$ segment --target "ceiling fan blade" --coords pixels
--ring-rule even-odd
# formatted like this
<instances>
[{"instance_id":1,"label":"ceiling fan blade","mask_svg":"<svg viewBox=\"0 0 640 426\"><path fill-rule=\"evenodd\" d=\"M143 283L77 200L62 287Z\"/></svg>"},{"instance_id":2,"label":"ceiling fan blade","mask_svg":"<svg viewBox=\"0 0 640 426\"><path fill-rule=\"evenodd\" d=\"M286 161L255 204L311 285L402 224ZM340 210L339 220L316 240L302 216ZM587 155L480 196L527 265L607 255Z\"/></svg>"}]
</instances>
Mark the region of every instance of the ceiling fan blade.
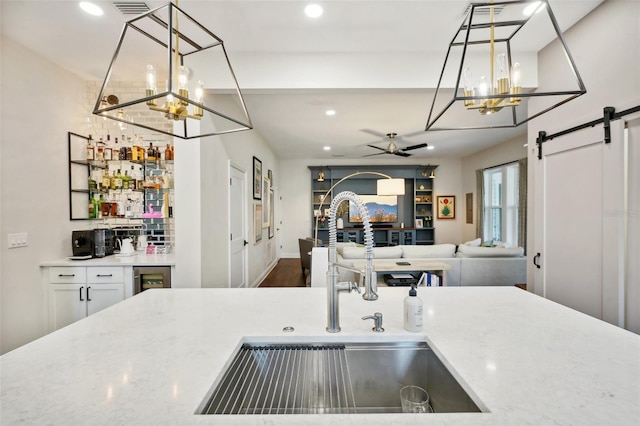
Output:
<instances>
[{"instance_id":1,"label":"ceiling fan blade","mask_svg":"<svg viewBox=\"0 0 640 426\"><path fill-rule=\"evenodd\" d=\"M386 152L387 150L383 148L378 147L373 145L366 145L368 146L376 149L381 150Z\"/></svg>"},{"instance_id":2,"label":"ceiling fan blade","mask_svg":"<svg viewBox=\"0 0 640 426\"><path fill-rule=\"evenodd\" d=\"M421 148L426 147L429 145L426 143L421 143L423 144L419 144L407 147L402 149L402 151L407 151Z\"/></svg>"},{"instance_id":3,"label":"ceiling fan blade","mask_svg":"<svg viewBox=\"0 0 640 426\"><path fill-rule=\"evenodd\" d=\"M367 157L381 155L389 153L385 151L385 152L378 153L361 156L363 157Z\"/></svg>"},{"instance_id":4,"label":"ceiling fan blade","mask_svg":"<svg viewBox=\"0 0 640 426\"><path fill-rule=\"evenodd\" d=\"M371 129L360 129L360 131L376 136L383 139L387 139L387 137L385 133L381 133Z\"/></svg>"},{"instance_id":5,"label":"ceiling fan blade","mask_svg":"<svg viewBox=\"0 0 640 426\"><path fill-rule=\"evenodd\" d=\"M420 130L418 131L406 134L402 134L401 137L405 138L406 137L410 137L424 134L425 132L424 130Z\"/></svg>"},{"instance_id":6,"label":"ceiling fan blade","mask_svg":"<svg viewBox=\"0 0 640 426\"><path fill-rule=\"evenodd\" d=\"M394 156L395 155L403 157L408 157L412 155L413 154L406 153L401 151L398 151L394 152Z\"/></svg>"}]
</instances>

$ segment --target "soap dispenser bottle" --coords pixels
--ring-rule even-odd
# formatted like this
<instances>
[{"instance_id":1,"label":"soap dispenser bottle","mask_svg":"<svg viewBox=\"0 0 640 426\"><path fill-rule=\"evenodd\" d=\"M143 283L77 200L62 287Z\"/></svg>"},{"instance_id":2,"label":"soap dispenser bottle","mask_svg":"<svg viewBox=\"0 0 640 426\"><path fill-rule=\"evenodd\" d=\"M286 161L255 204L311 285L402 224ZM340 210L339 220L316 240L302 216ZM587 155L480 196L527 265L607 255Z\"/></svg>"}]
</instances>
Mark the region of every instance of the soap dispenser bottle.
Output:
<instances>
[{"instance_id":1,"label":"soap dispenser bottle","mask_svg":"<svg viewBox=\"0 0 640 426\"><path fill-rule=\"evenodd\" d=\"M422 330L423 320L423 305L422 300L418 297L416 288L413 285L409 292L409 296L405 297L403 304L404 304L404 329L411 332L417 332Z\"/></svg>"}]
</instances>

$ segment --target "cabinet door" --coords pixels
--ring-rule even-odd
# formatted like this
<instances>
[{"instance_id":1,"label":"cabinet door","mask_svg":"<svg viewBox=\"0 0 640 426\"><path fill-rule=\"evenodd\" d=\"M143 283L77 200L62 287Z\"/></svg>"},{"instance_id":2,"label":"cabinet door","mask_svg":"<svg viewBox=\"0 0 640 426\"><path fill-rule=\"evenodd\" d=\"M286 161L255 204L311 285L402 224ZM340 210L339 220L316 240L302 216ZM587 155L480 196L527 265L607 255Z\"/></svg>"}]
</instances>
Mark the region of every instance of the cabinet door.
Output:
<instances>
[{"instance_id":1,"label":"cabinet door","mask_svg":"<svg viewBox=\"0 0 640 426\"><path fill-rule=\"evenodd\" d=\"M86 317L86 286L82 284L51 284L49 287L49 304L50 320L49 325L50 331L54 331L85 317Z\"/></svg>"},{"instance_id":2,"label":"cabinet door","mask_svg":"<svg viewBox=\"0 0 640 426\"><path fill-rule=\"evenodd\" d=\"M89 284L87 288L88 295L87 300L87 315L91 315L114 304L124 300L124 284L120 283L121 284Z\"/></svg>"}]
</instances>

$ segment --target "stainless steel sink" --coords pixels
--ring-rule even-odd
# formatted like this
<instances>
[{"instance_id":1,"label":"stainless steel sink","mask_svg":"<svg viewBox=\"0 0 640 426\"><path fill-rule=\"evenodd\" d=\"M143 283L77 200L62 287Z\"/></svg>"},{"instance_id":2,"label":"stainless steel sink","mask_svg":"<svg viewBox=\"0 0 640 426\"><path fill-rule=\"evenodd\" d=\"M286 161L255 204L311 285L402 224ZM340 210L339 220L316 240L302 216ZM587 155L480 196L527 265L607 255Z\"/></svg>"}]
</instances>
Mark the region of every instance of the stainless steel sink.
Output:
<instances>
[{"instance_id":1,"label":"stainless steel sink","mask_svg":"<svg viewBox=\"0 0 640 426\"><path fill-rule=\"evenodd\" d=\"M282 344L244 344L234 356L229 366L222 374L200 405L197 412L201 414L308 414L401 412L400 389L406 385L417 385L429 391L431 405L435 413L454 412L481 412L479 408L425 342L411 343L386 343L304 344L300 345Z\"/></svg>"}]
</instances>

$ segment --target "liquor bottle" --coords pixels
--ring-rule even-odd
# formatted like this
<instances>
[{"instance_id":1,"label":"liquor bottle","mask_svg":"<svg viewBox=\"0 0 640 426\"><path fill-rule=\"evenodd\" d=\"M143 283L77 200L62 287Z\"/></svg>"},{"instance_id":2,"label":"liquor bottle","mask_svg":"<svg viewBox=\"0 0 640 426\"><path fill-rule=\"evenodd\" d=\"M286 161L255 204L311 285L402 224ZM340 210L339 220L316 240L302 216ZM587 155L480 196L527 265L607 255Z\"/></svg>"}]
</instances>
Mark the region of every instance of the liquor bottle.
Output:
<instances>
[{"instance_id":1,"label":"liquor bottle","mask_svg":"<svg viewBox=\"0 0 640 426\"><path fill-rule=\"evenodd\" d=\"M165 150L165 160L173 160L173 152L172 148L170 144L167 144Z\"/></svg>"},{"instance_id":2,"label":"liquor bottle","mask_svg":"<svg viewBox=\"0 0 640 426\"><path fill-rule=\"evenodd\" d=\"M131 179L128 174L128 172L126 169L124 173L123 180L122 189L125 190L131 189L130 187L130 183Z\"/></svg>"},{"instance_id":3,"label":"liquor bottle","mask_svg":"<svg viewBox=\"0 0 640 426\"><path fill-rule=\"evenodd\" d=\"M90 161L96 160L95 159L95 147L93 144L91 135L89 135L86 151L86 159Z\"/></svg>"},{"instance_id":4,"label":"liquor bottle","mask_svg":"<svg viewBox=\"0 0 640 426\"><path fill-rule=\"evenodd\" d=\"M105 146L102 136L97 144L96 151L96 157L95 159L99 161L103 161L105 160L104 155L104 144Z\"/></svg>"},{"instance_id":5,"label":"liquor bottle","mask_svg":"<svg viewBox=\"0 0 640 426\"><path fill-rule=\"evenodd\" d=\"M150 143L149 147L147 150L147 161L151 162L155 162L156 160L156 153L155 148L154 148L152 143Z\"/></svg>"},{"instance_id":6,"label":"liquor bottle","mask_svg":"<svg viewBox=\"0 0 640 426\"><path fill-rule=\"evenodd\" d=\"M111 185L110 182L110 178L108 173L108 169L105 169L103 174L101 186L101 190L104 191L108 191Z\"/></svg>"},{"instance_id":7,"label":"liquor bottle","mask_svg":"<svg viewBox=\"0 0 640 426\"><path fill-rule=\"evenodd\" d=\"M132 148L133 144L131 138L129 138L128 137L127 142L125 145L125 159L130 161L131 159L132 161ZM122 140L124 141L125 139L124 134Z\"/></svg>"},{"instance_id":8,"label":"liquor bottle","mask_svg":"<svg viewBox=\"0 0 640 426\"><path fill-rule=\"evenodd\" d=\"M135 177L135 172L134 167L135 166L131 165L131 171L129 175L129 189L134 190L138 189L137 188L137 180Z\"/></svg>"},{"instance_id":9,"label":"liquor bottle","mask_svg":"<svg viewBox=\"0 0 640 426\"><path fill-rule=\"evenodd\" d=\"M116 171L114 170L110 180L110 189L114 190L117 189L117 178Z\"/></svg>"},{"instance_id":10,"label":"liquor bottle","mask_svg":"<svg viewBox=\"0 0 640 426\"><path fill-rule=\"evenodd\" d=\"M105 161L109 161L113 159L113 153L112 148L108 147L105 147L101 150L103 151L103 155L102 156Z\"/></svg>"},{"instance_id":11,"label":"liquor bottle","mask_svg":"<svg viewBox=\"0 0 640 426\"><path fill-rule=\"evenodd\" d=\"M91 219L93 219L97 217L97 215L95 209L95 205L93 202L93 198L90 198L88 204L88 217Z\"/></svg>"},{"instance_id":12,"label":"liquor bottle","mask_svg":"<svg viewBox=\"0 0 640 426\"><path fill-rule=\"evenodd\" d=\"M96 214L96 218L102 218L102 214L100 198L103 196L101 194L100 197L97 197L97 193L96 195L95 193L92 200L94 205L94 210Z\"/></svg>"},{"instance_id":13,"label":"liquor bottle","mask_svg":"<svg viewBox=\"0 0 640 426\"><path fill-rule=\"evenodd\" d=\"M123 177L120 169L118 169L116 177L116 189L123 189Z\"/></svg>"}]
</instances>

